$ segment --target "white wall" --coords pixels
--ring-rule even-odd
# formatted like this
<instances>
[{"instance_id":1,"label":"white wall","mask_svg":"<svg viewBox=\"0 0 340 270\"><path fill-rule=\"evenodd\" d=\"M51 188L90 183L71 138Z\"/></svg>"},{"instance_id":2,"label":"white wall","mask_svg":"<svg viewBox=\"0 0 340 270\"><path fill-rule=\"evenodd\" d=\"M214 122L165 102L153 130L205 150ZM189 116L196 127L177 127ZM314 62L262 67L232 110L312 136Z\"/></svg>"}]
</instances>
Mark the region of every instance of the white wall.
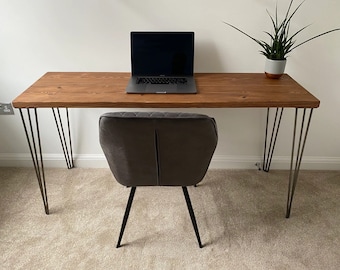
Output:
<instances>
[{"instance_id":1,"label":"white wall","mask_svg":"<svg viewBox=\"0 0 340 270\"><path fill-rule=\"evenodd\" d=\"M276 0L245 0L241 1L221 0L204 1L200 0L174 0L170 1L160 0L100 0L61 0L57 1L39 0L0 0L0 102L10 102L47 71L130 71L129 32L133 30L191 30L196 32L196 49L195 68L196 72L263 72L264 58L258 53L259 48L254 42L222 23L227 21L260 38L267 38L263 32L272 30L266 9L274 13ZM298 49L289 57L286 72L322 101L320 108L315 110L304 158L304 169L340 169L340 31L313 41ZM265 109L186 109L185 111L194 111L208 114L216 118L219 129L219 144L212 163L212 167L237 168L254 168L254 162L260 161L262 153L265 119ZM76 162L77 166L106 166L98 141L98 116L110 109L71 109L71 116ZM291 26L292 30L313 23L300 36L300 41L312 35L340 26L340 2L336 0L308 0L303 5ZM0 166L31 166L31 161L18 110L14 116L0 116ZM51 111L45 109L40 111L43 143L47 166L65 166ZM293 110L287 110L283 120L272 168L288 168L292 134ZM279 8L285 9L290 0L279 0Z\"/></svg>"}]
</instances>

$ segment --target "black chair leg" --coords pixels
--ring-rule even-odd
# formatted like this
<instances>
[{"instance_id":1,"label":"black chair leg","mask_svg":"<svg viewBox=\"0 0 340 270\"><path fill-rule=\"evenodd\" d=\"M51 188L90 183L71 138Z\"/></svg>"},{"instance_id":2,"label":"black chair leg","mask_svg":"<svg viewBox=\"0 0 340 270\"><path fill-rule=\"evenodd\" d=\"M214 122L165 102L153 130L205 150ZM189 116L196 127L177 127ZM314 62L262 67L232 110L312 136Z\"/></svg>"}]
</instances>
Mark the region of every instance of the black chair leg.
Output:
<instances>
[{"instance_id":1,"label":"black chair leg","mask_svg":"<svg viewBox=\"0 0 340 270\"><path fill-rule=\"evenodd\" d=\"M122 245L120 245L123 235L128 218L130 211L132 203L136 189L136 187L132 187L130 193L127 205L124 216L123 220L119 237L118 242L116 248L118 248Z\"/></svg>"},{"instance_id":2,"label":"black chair leg","mask_svg":"<svg viewBox=\"0 0 340 270\"><path fill-rule=\"evenodd\" d=\"M187 188L188 187L182 187L185 198L189 212L191 219L195 232L198 242L200 248L204 247L203 246L201 242L201 241L197 225L196 220L192 206L191 202Z\"/></svg>"}]
</instances>

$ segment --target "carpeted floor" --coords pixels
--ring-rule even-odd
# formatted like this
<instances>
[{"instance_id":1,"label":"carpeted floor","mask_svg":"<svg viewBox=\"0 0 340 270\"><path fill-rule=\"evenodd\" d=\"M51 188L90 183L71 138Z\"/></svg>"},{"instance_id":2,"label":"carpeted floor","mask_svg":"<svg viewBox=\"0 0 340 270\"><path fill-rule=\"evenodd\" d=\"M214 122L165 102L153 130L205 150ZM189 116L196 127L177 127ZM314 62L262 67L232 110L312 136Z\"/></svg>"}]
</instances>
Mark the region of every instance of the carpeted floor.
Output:
<instances>
[{"instance_id":1,"label":"carpeted floor","mask_svg":"<svg viewBox=\"0 0 340 270\"><path fill-rule=\"evenodd\" d=\"M301 171L292 210L291 218L285 219L285 210L288 175L288 171L272 171L268 173L255 170L209 170L205 178L197 187L188 187L204 247L199 249L192 226L181 187L142 187L137 189L130 215L122 242L123 246L119 250L115 248L123 216L129 193L129 189L119 185L113 178L108 169L46 169L47 184L51 215L44 215L42 200L33 168L0 168L0 269L168 269L334 269L340 269L340 171Z\"/></svg>"}]
</instances>

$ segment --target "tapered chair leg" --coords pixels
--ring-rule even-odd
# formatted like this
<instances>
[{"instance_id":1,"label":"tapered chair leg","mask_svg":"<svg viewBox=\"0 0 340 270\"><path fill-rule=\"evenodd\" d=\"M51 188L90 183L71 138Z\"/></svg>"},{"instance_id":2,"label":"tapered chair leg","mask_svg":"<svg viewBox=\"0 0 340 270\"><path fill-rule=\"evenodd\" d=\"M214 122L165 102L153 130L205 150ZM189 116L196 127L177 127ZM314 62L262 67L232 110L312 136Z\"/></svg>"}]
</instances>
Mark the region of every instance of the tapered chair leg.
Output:
<instances>
[{"instance_id":1,"label":"tapered chair leg","mask_svg":"<svg viewBox=\"0 0 340 270\"><path fill-rule=\"evenodd\" d=\"M191 202L187 188L188 187L182 187L184 195L187 205L191 219L195 232L198 242L200 248L204 247L203 246L201 242L201 241L196 220L192 206Z\"/></svg>"},{"instance_id":2,"label":"tapered chair leg","mask_svg":"<svg viewBox=\"0 0 340 270\"><path fill-rule=\"evenodd\" d=\"M121 228L119 237L118 242L116 246L116 248L118 248L122 245L120 245L124 232L125 228L127 222L131 207L134 196L136 189L136 187L132 187L130 193L128 201L125 212Z\"/></svg>"}]
</instances>

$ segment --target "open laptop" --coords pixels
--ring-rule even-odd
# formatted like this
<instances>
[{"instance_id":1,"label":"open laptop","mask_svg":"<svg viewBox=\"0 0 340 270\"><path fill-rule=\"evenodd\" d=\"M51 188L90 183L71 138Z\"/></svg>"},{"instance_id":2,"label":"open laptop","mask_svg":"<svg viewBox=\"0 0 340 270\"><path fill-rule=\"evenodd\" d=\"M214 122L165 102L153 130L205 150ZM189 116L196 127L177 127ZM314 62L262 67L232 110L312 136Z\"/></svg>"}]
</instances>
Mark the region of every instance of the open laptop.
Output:
<instances>
[{"instance_id":1,"label":"open laptop","mask_svg":"<svg viewBox=\"0 0 340 270\"><path fill-rule=\"evenodd\" d=\"M173 93L197 93L194 77L193 66L194 68L194 32L131 32L130 36L131 44L131 71L132 75L126 89L126 93Z\"/></svg>"}]
</instances>

